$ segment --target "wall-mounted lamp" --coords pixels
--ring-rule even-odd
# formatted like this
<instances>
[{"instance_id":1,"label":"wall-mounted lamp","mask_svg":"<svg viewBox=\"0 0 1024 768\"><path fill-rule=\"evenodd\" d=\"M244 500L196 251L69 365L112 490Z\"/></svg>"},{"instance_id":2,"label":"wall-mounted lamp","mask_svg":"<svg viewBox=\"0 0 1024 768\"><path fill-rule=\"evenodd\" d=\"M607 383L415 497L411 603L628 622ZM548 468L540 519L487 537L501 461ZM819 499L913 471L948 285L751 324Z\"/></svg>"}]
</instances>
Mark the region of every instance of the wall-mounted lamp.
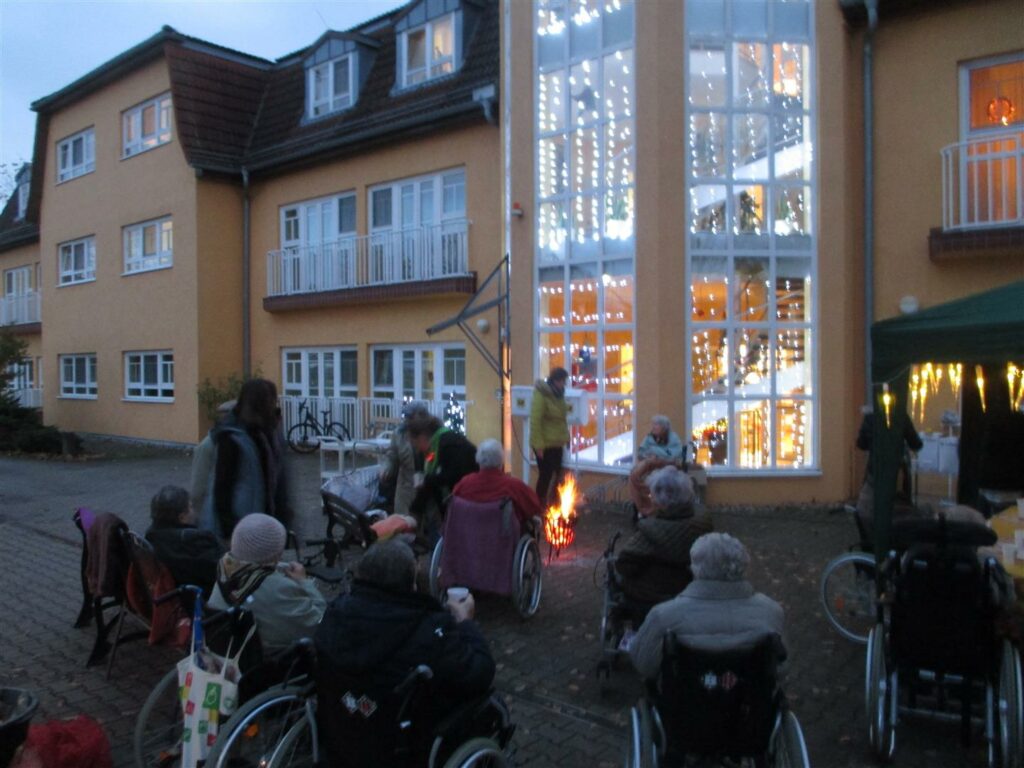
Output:
<instances>
[{"instance_id":1,"label":"wall-mounted lamp","mask_svg":"<svg viewBox=\"0 0 1024 768\"><path fill-rule=\"evenodd\" d=\"M524 210L519 202L513 202L511 208L511 216L518 218L522 218L524 215Z\"/></svg>"},{"instance_id":2,"label":"wall-mounted lamp","mask_svg":"<svg viewBox=\"0 0 1024 768\"><path fill-rule=\"evenodd\" d=\"M481 334L485 334L489 332L490 328L490 321L486 318L479 318L476 322L476 328Z\"/></svg>"}]
</instances>

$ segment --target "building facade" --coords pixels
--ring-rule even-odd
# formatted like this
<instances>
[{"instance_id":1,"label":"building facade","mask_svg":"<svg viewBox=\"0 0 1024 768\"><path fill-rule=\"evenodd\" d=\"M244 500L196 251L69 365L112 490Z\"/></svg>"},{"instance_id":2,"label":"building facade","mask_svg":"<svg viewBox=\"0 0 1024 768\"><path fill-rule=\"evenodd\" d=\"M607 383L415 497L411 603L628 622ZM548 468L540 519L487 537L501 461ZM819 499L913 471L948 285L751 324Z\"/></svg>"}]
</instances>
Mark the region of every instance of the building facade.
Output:
<instances>
[{"instance_id":1,"label":"building facade","mask_svg":"<svg viewBox=\"0 0 1024 768\"><path fill-rule=\"evenodd\" d=\"M868 31L863 3L772 0L659 3L587 0L539 0L508 6L508 103L530 107L507 112L511 197L527 214L511 224L514 316L536 318L513 338L516 385L561 365L588 397L588 424L574 428L571 452L579 470L623 471L653 414L666 413L713 478L708 492L715 502L839 500L853 495L863 464L852 447L865 397L865 327L872 321L952 299L1024 277L1024 235L1020 196L1021 125L1017 107L1024 78L1024 58L1012 3L881 3L881 16ZM875 124L865 127L864 46L869 37L875 57L869 88ZM865 309L865 264L874 264L872 307ZM865 215L868 190L875 199L873 224Z\"/></svg>"}]
</instances>

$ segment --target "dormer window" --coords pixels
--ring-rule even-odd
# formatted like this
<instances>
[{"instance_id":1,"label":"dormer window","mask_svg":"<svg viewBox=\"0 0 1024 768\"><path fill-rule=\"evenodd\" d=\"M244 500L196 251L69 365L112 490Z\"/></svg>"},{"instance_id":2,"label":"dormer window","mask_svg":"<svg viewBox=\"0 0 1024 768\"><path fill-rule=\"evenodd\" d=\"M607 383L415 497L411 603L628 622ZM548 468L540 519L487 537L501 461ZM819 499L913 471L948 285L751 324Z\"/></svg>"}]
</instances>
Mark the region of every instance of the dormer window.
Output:
<instances>
[{"instance_id":1,"label":"dormer window","mask_svg":"<svg viewBox=\"0 0 1024 768\"><path fill-rule=\"evenodd\" d=\"M26 215L30 188L28 181L24 181L17 186L17 208L16 219L20 220L24 219Z\"/></svg>"},{"instance_id":2,"label":"dormer window","mask_svg":"<svg viewBox=\"0 0 1024 768\"><path fill-rule=\"evenodd\" d=\"M402 33L399 46L400 54L400 82L402 87L407 87L454 72L456 67L456 13L450 13Z\"/></svg>"},{"instance_id":3,"label":"dormer window","mask_svg":"<svg viewBox=\"0 0 1024 768\"><path fill-rule=\"evenodd\" d=\"M315 118L353 106L356 87L355 59L352 55L345 55L318 65L309 67L307 71L308 117Z\"/></svg>"}]
</instances>

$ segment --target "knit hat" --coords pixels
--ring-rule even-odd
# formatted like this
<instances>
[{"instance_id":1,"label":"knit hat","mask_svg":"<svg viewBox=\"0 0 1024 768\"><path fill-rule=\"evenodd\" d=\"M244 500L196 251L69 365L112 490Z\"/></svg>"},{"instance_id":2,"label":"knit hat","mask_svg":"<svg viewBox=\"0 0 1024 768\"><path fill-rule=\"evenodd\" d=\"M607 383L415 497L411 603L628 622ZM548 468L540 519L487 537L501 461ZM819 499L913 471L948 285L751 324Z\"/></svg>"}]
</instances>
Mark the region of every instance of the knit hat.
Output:
<instances>
[{"instance_id":1,"label":"knit hat","mask_svg":"<svg viewBox=\"0 0 1024 768\"><path fill-rule=\"evenodd\" d=\"M260 513L252 513L242 518L234 528L231 539L231 554L240 561L262 564L268 564L278 561L286 545L287 534L284 526L276 519L268 515Z\"/></svg>"},{"instance_id":2,"label":"knit hat","mask_svg":"<svg viewBox=\"0 0 1024 768\"><path fill-rule=\"evenodd\" d=\"M415 556L409 546L398 540L376 541L364 554L357 565L356 570L357 577L380 586L398 591L410 591L413 587L416 569Z\"/></svg>"}]
</instances>

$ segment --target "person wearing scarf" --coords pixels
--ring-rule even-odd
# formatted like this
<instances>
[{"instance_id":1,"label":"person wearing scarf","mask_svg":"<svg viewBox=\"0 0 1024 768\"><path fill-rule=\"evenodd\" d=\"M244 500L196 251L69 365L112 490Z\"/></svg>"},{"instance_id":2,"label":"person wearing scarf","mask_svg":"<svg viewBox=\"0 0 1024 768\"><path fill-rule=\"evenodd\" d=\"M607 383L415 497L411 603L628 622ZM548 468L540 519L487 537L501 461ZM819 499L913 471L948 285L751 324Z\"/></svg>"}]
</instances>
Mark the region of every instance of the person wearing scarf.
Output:
<instances>
[{"instance_id":1,"label":"person wearing scarf","mask_svg":"<svg viewBox=\"0 0 1024 768\"><path fill-rule=\"evenodd\" d=\"M242 518L232 532L230 551L220 559L217 569L217 581L209 605L218 610L248 602L254 618L264 650L284 649L298 639L311 636L324 613L326 602L299 562L281 563L287 536L284 526L277 519L261 513L253 513Z\"/></svg>"},{"instance_id":2,"label":"person wearing scarf","mask_svg":"<svg viewBox=\"0 0 1024 768\"><path fill-rule=\"evenodd\" d=\"M432 505L439 513L455 485L465 476L479 470L476 461L476 447L463 435L442 426L436 417L426 414L412 418L405 430L412 447L424 455L424 480L410 506L410 512L421 522Z\"/></svg>"},{"instance_id":3,"label":"person wearing scarf","mask_svg":"<svg viewBox=\"0 0 1024 768\"><path fill-rule=\"evenodd\" d=\"M287 526L291 520L284 461L284 443L280 428L280 411L277 405L277 390L273 383L264 379L250 379L243 384L238 400L230 414L209 433L216 448L212 493L208 494L199 527L213 531L225 539L230 538L233 528L242 517L251 512L261 512L279 519Z\"/></svg>"}]
</instances>

